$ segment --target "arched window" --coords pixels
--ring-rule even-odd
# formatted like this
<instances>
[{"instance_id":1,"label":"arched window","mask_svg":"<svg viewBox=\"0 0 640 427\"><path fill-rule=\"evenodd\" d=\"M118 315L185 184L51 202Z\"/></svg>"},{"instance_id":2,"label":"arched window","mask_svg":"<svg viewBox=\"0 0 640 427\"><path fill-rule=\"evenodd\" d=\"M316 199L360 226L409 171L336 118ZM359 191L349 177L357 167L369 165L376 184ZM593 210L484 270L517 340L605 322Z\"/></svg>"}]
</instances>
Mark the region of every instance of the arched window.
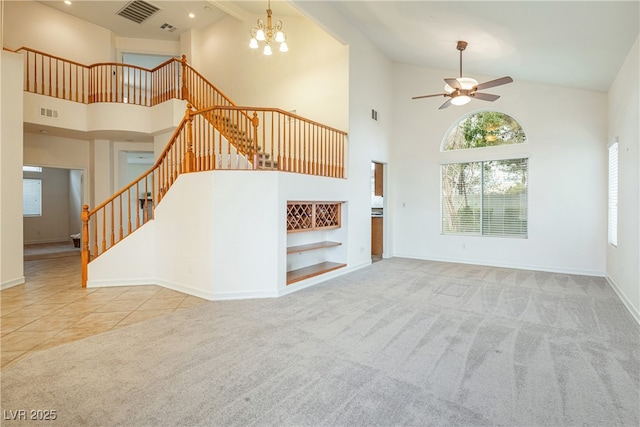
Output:
<instances>
[{"instance_id":1,"label":"arched window","mask_svg":"<svg viewBox=\"0 0 640 427\"><path fill-rule=\"evenodd\" d=\"M527 238L528 220L528 157L506 158L499 152L502 145L526 143L526 137L519 123L511 117L499 112L485 111L476 113L462 119L453 127L443 141L442 151L471 149L485 147L494 147L497 160L468 161L468 155L463 163L442 163L441 168L441 214L443 234L462 234L516 237ZM482 157L487 158L486 151Z\"/></svg>"},{"instance_id":2,"label":"arched window","mask_svg":"<svg viewBox=\"0 0 640 427\"><path fill-rule=\"evenodd\" d=\"M519 123L509 115L500 112L492 111L482 111L468 116L459 121L452 129L443 141L443 151L486 147L522 143L526 142L526 137Z\"/></svg>"}]
</instances>

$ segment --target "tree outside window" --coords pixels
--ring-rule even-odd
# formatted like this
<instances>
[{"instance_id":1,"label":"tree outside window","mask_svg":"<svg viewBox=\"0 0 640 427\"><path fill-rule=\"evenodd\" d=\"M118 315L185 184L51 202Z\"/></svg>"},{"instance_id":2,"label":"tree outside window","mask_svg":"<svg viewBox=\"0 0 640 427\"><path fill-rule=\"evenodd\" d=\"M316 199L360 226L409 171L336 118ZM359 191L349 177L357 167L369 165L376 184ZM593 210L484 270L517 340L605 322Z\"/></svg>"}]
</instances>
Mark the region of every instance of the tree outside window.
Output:
<instances>
[{"instance_id":1,"label":"tree outside window","mask_svg":"<svg viewBox=\"0 0 640 427\"><path fill-rule=\"evenodd\" d=\"M442 165L442 187L441 191L442 233L447 234L466 234L523 237L527 237L527 187L528 159L524 158L447 164ZM444 150L456 150L522 143L527 140L520 125L511 117L499 112L481 112L461 120L445 139Z\"/></svg>"}]
</instances>

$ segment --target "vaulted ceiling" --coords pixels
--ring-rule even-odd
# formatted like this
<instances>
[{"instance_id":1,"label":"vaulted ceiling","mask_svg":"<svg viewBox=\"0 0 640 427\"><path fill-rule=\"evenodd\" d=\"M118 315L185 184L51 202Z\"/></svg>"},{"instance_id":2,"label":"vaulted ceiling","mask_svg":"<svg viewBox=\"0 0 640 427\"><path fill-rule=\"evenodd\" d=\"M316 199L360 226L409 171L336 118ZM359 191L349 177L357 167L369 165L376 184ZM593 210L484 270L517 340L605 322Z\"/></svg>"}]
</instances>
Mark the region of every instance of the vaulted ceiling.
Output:
<instances>
[{"instance_id":1,"label":"vaulted ceiling","mask_svg":"<svg viewBox=\"0 0 640 427\"><path fill-rule=\"evenodd\" d=\"M465 72L493 76L511 75L515 79L601 91L607 90L639 33L640 1L367 1L321 1L328 7L332 7L363 33L393 61L457 71L459 55L455 48L457 39L470 43L463 55ZM161 9L145 23L137 24L117 15L118 11L128 4L128 0L95 1L91 0L76 0L69 6L60 1L41 1L47 5L109 29L118 36L170 40L178 40L180 33L192 28L201 29L222 19L228 15L252 25L255 15L265 15L267 1L179 1L147 0ZM303 4L309 2L300 0L286 2L275 0L270 3L275 16L296 15L296 3ZM176 29L169 31L159 28L166 22ZM187 13L195 13L195 18L188 18Z\"/></svg>"}]
</instances>

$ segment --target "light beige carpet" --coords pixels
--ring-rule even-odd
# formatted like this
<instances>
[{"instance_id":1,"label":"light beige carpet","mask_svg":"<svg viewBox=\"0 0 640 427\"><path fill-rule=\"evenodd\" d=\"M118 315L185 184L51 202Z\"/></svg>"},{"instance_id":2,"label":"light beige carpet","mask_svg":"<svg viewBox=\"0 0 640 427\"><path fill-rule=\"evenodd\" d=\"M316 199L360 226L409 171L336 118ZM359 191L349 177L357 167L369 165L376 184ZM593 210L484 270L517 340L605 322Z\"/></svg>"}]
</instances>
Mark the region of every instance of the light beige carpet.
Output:
<instances>
[{"instance_id":1,"label":"light beige carpet","mask_svg":"<svg viewBox=\"0 0 640 427\"><path fill-rule=\"evenodd\" d=\"M213 302L32 355L1 372L3 414L20 409L56 410L57 426L243 426L390 425L625 426L639 426L640 352L640 329L603 278L399 259L389 259L314 287L277 299ZM4 419L3 426L31 424Z\"/></svg>"}]
</instances>

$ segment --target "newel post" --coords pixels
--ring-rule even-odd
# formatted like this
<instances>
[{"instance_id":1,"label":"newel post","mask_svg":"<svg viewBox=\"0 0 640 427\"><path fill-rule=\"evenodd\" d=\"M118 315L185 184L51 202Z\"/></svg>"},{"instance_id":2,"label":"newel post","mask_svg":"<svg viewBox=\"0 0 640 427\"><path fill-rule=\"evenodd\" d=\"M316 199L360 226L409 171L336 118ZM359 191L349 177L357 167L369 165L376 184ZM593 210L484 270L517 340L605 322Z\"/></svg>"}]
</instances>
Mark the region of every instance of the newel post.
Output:
<instances>
[{"instance_id":1,"label":"newel post","mask_svg":"<svg viewBox=\"0 0 640 427\"><path fill-rule=\"evenodd\" d=\"M188 103L187 108L186 116L187 122L187 150L185 154L184 165L184 172L186 173L195 172L195 156L193 150L193 125L194 113L192 110L192 105Z\"/></svg>"},{"instance_id":2,"label":"newel post","mask_svg":"<svg viewBox=\"0 0 640 427\"><path fill-rule=\"evenodd\" d=\"M182 100L187 100L188 96L187 81L187 60L186 55L183 54L181 58L182 74L182 85L181 92Z\"/></svg>"},{"instance_id":3,"label":"newel post","mask_svg":"<svg viewBox=\"0 0 640 427\"><path fill-rule=\"evenodd\" d=\"M258 169L259 167L258 163L259 159L258 150L258 133L259 119L256 111L254 111L253 116L251 121L253 126L253 155L254 159L253 163L254 165L254 169Z\"/></svg>"},{"instance_id":4,"label":"newel post","mask_svg":"<svg viewBox=\"0 0 640 427\"><path fill-rule=\"evenodd\" d=\"M86 287L88 278L89 249L89 209L88 205L83 205L81 216L82 224L82 240L81 263L81 273L82 287Z\"/></svg>"}]
</instances>

